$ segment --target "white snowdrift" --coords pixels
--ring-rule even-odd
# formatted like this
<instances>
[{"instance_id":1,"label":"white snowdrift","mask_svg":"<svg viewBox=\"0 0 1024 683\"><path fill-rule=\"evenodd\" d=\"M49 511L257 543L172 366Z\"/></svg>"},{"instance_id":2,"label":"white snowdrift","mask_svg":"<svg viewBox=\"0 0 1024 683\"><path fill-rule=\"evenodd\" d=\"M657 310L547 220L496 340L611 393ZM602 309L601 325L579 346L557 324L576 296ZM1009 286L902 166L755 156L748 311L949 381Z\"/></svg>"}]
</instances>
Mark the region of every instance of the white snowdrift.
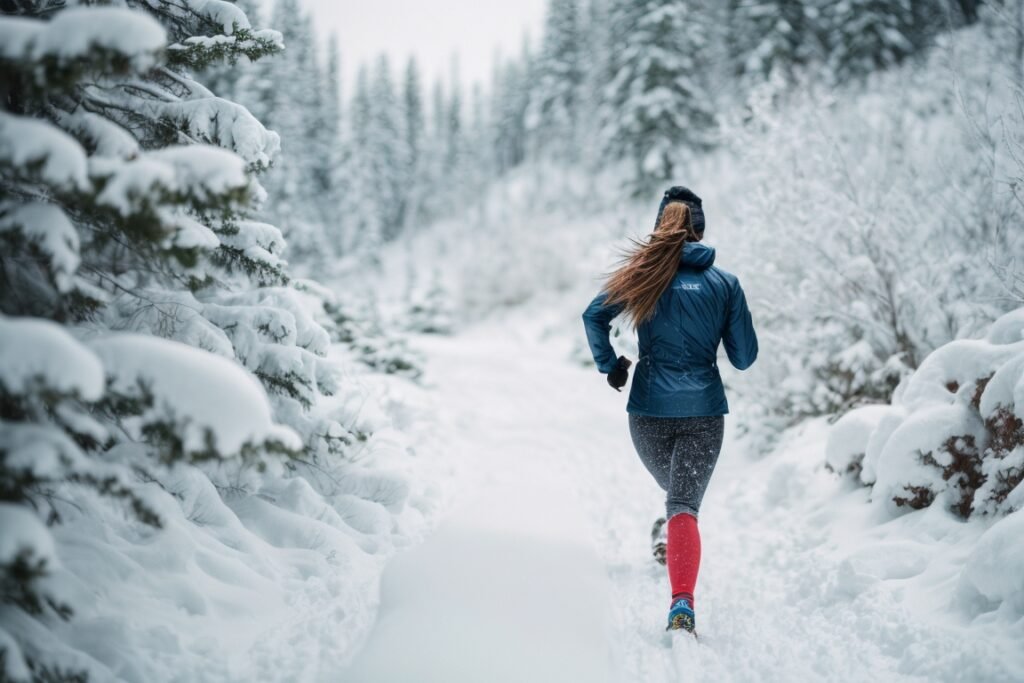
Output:
<instances>
[{"instance_id":1,"label":"white snowdrift","mask_svg":"<svg viewBox=\"0 0 1024 683\"><path fill-rule=\"evenodd\" d=\"M1005 314L993 323L985 339L952 341L929 355L897 391L891 405L865 407L849 412L831 428L825 460L834 471L848 473L870 487L871 500L889 516L934 505L947 509L962 517L969 517L974 533L982 535L968 557L959 581L961 596L980 596L983 606L1004 604L1024 615L1024 516L1024 308ZM862 470L850 466L860 453L865 453ZM977 608L977 600L966 600Z\"/></svg>"},{"instance_id":2,"label":"white snowdrift","mask_svg":"<svg viewBox=\"0 0 1024 683\"><path fill-rule=\"evenodd\" d=\"M983 596L989 603L997 604L1005 602L1008 608L1024 615L1024 510L1019 510L996 522L982 535L970 556L960 576L959 590L969 601L973 593Z\"/></svg>"}]
</instances>

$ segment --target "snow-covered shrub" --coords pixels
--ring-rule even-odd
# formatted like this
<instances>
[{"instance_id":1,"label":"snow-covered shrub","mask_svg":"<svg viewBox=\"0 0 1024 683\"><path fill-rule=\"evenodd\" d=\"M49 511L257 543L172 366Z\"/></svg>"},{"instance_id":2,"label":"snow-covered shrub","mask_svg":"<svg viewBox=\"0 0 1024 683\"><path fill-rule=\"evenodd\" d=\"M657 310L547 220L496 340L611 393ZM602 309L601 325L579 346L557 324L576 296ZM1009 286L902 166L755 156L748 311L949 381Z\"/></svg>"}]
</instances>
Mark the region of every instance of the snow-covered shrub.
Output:
<instances>
[{"instance_id":1,"label":"snow-covered shrub","mask_svg":"<svg viewBox=\"0 0 1024 683\"><path fill-rule=\"evenodd\" d=\"M431 273L430 285L425 289L415 286L415 279L410 277L407 308L404 312L402 322L406 330L414 332L430 334L451 334L453 326L453 315L450 300L451 295L446 291L439 274L436 270Z\"/></svg>"},{"instance_id":2,"label":"snow-covered shrub","mask_svg":"<svg viewBox=\"0 0 1024 683\"><path fill-rule=\"evenodd\" d=\"M396 333L382 321L375 298L368 293L340 295L320 287L311 289L307 281L299 281L295 286L315 295L317 318L329 332L332 340L347 349L352 359L375 371L416 380L422 376L423 356L410 347L404 337Z\"/></svg>"},{"instance_id":3,"label":"snow-covered shrub","mask_svg":"<svg viewBox=\"0 0 1024 683\"><path fill-rule=\"evenodd\" d=\"M864 461L868 448L870 437L882 419L892 411L889 406L876 405L864 407L850 412L841 417L830 430L826 446L826 467L831 471L859 478L863 469Z\"/></svg>"},{"instance_id":4,"label":"snow-covered shrub","mask_svg":"<svg viewBox=\"0 0 1024 683\"><path fill-rule=\"evenodd\" d=\"M1018 67L1001 45L1011 31L1004 26L971 29L945 35L917 62L872 75L864 84L830 91L813 84L782 92L768 84L754 92L747 111L724 117L728 150L699 163L708 222L708 239L724 244L720 261L742 277L758 329L765 330L759 364L737 387L765 408L764 414L744 416L744 422L792 424L803 416L844 412L861 403L889 402L896 387L931 351L952 340L979 334L987 324L1019 303L1005 294L1020 273L1024 215L1012 181L1020 175L1021 116L1012 85Z\"/></svg>"},{"instance_id":5,"label":"snow-covered shrub","mask_svg":"<svg viewBox=\"0 0 1024 683\"><path fill-rule=\"evenodd\" d=\"M872 497L895 511L903 507L918 509L940 502L962 516L1010 512L1024 506L1024 413L1019 406L1024 404L1024 308L999 317L984 339L952 341L929 354L896 394L891 405L862 407L849 412L832 428L826 457L828 465L839 472L864 452L860 481L873 486Z\"/></svg>"}]
</instances>

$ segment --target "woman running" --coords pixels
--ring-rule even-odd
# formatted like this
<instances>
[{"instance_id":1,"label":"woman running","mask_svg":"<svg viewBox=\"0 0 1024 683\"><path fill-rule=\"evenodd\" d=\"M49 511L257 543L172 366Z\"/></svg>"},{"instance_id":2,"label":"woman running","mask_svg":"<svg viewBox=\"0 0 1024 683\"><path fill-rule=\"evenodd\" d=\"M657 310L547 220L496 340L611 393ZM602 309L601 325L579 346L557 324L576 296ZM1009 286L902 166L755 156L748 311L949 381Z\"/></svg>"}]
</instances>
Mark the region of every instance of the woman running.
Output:
<instances>
[{"instance_id":1,"label":"woman running","mask_svg":"<svg viewBox=\"0 0 1024 683\"><path fill-rule=\"evenodd\" d=\"M654 232L644 241L637 241L582 316L594 362L616 391L626 384L631 361L623 356L616 357L609 339L612 319L624 312L639 334L639 358L627 405L631 438L641 460L666 494L667 544L667 569L672 591L667 628L695 632L694 592L700 561L700 539L697 522L699 507L720 452L728 406L716 359L719 345L722 341L731 364L743 371L756 360L758 345L743 291L736 276L713 266L715 249L700 243L705 230L701 199L687 188L678 186L667 190L662 200Z\"/></svg>"}]
</instances>

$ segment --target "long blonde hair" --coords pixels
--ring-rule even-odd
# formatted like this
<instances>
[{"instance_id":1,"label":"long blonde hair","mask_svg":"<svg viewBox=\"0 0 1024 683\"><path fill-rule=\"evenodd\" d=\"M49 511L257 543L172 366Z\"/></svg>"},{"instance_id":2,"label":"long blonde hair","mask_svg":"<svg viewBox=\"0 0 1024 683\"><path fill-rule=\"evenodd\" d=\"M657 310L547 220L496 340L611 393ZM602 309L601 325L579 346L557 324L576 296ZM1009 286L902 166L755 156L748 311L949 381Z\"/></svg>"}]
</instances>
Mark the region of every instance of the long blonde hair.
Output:
<instances>
[{"instance_id":1,"label":"long blonde hair","mask_svg":"<svg viewBox=\"0 0 1024 683\"><path fill-rule=\"evenodd\" d=\"M654 231L644 240L631 239L632 247L626 250L617 269L607 277L604 289L608 294L604 305L623 304L625 314L635 327L652 317L659 299L671 282L678 268L681 252L685 241L699 241L692 228L690 208L683 202L671 202L666 206Z\"/></svg>"}]
</instances>

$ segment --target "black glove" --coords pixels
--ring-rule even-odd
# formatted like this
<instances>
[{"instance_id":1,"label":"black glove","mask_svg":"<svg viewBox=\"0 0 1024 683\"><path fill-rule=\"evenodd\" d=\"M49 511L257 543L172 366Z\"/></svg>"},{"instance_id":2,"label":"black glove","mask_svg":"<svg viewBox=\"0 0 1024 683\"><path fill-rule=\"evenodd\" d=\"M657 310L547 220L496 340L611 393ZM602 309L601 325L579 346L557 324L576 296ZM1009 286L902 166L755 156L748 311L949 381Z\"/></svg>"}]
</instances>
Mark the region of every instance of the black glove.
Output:
<instances>
[{"instance_id":1,"label":"black glove","mask_svg":"<svg viewBox=\"0 0 1024 683\"><path fill-rule=\"evenodd\" d=\"M629 359L624 356L619 356L616 367L607 374L607 381L609 385L617 391L621 391L621 387L625 385L628 379L628 369L632 363Z\"/></svg>"}]
</instances>

